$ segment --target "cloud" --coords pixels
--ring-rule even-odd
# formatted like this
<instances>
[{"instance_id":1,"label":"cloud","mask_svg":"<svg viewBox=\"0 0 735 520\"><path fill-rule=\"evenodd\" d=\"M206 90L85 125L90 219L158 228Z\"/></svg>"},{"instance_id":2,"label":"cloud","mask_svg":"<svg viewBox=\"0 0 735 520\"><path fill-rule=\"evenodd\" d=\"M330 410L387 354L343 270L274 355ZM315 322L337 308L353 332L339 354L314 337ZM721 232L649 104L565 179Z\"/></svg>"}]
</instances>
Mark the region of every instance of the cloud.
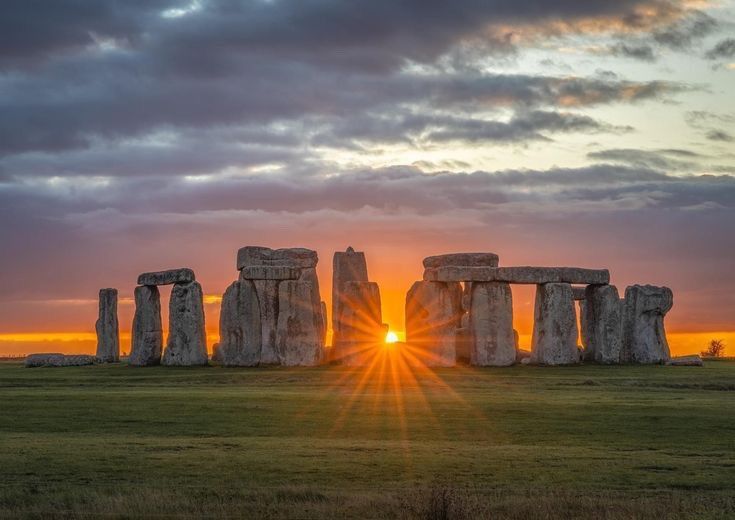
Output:
<instances>
[{"instance_id":1,"label":"cloud","mask_svg":"<svg viewBox=\"0 0 735 520\"><path fill-rule=\"evenodd\" d=\"M707 139L714 141L727 142L733 142L735 139L732 135L722 130L710 130L706 135Z\"/></svg>"},{"instance_id":2,"label":"cloud","mask_svg":"<svg viewBox=\"0 0 735 520\"><path fill-rule=\"evenodd\" d=\"M620 42L608 48L608 52L613 55L632 58L643 61L652 62L656 60L656 54L652 46L647 44L631 45Z\"/></svg>"},{"instance_id":3,"label":"cloud","mask_svg":"<svg viewBox=\"0 0 735 520\"><path fill-rule=\"evenodd\" d=\"M713 48L706 52L705 57L710 60L723 59L727 59L735 56L735 38L727 38L717 43Z\"/></svg>"}]
</instances>

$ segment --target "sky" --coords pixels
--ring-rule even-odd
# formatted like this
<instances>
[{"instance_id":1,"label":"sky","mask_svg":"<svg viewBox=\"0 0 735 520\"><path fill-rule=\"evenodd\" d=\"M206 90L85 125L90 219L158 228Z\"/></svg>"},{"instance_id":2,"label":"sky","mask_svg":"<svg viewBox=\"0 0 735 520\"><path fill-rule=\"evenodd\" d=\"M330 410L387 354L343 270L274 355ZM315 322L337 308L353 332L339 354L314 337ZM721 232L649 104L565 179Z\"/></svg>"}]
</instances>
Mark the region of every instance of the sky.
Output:
<instances>
[{"instance_id":1,"label":"sky","mask_svg":"<svg viewBox=\"0 0 735 520\"><path fill-rule=\"evenodd\" d=\"M562 265L609 269L621 293L628 284L647 283L672 287L675 303L665 322L675 352L699 351L710 338L726 338L730 354L735 347L735 1L659 0L576 1L434 0L144 0L79 2L4 0L0 14L0 355L39 351L93 351L98 288L118 287L123 348L129 339L134 283L139 272L186 266L193 268L204 288L209 345L217 340L219 296L236 277L235 256L241 246L306 247L318 250L322 298L330 302L332 253L350 246L366 252L371 280L380 283L385 321L401 334L405 293L422 274L421 258L445 252L486 251L498 253L501 265ZM514 287L515 324L524 340L531 332L533 287Z\"/></svg>"}]
</instances>

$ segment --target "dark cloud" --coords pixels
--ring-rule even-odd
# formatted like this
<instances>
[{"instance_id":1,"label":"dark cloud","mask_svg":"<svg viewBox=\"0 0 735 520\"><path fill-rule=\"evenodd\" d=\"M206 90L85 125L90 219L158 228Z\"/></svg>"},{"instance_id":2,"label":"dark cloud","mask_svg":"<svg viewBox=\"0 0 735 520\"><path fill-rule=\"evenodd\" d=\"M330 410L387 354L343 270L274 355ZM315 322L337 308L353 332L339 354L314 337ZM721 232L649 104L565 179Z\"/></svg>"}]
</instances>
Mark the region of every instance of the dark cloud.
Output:
<instances>
[{"instance_id":1,"label":"dark cloud","mask_svg":"<svg viewBox=\"0 0 735 520\"><path fill-rule=\"evenodd\" d=\"M717 21L709 15L700 11L694 11L687 16L664 28L653 33L653 40L663 46L678 50L684 50L689 48L696 42L712 33L718 25Z\"/></svg>"},{"instance_id":2,"label":"dark cloud","mask_svg":"<svg viewBox=\"0 0 735 520\"><path fill-rule=\"evenodd\" d=\"M656 60L656 54L652 46L647 44L631 45L622 42L614 45L609 48L609 52L613 55L632 58L643 61L652 62Z\"/></svg>"},{"instance_id":3,"label":"dark cloud","mask_svg":"<svg viewBox=\"0 0 735 520\"><path fill-rule=\"evenodd\" d=\"M722 130L710 130L706 135L707 139L714 141L727 142L731 142L735 141L732 135Z\"/></svg>"},{"instance_id":4,"label":"dark cloud","mask_svg":"<svg viewBox=\"0 0 735 520\"><path fill-rule=\"evenodd\" d=\"M713 48L706 52L705 56L711 60L732 58L735 54L735 38L727 38L717 43Z\"/></svg>"}]
</instances>

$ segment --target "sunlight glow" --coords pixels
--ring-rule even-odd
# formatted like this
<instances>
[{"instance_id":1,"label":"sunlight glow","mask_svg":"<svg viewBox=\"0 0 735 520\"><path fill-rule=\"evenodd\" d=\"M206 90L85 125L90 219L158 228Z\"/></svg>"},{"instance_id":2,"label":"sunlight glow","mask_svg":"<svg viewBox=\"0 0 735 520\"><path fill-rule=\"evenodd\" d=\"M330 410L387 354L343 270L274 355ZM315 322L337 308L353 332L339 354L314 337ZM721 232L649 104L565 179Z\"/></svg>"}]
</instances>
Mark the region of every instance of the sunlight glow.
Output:
<instances>
[{"instance_id":1,"label":"sunlight glow","mask_svg":"<svg viewBox=\"0 0 735 520\"><path fill-rule=\"evenodd\" d=\"M399 339L398 335L394 332L393 331L389 331L386 335L386 336L385 340L386 344L393 344L399 341Z\"/></svg>"}]
</instances>

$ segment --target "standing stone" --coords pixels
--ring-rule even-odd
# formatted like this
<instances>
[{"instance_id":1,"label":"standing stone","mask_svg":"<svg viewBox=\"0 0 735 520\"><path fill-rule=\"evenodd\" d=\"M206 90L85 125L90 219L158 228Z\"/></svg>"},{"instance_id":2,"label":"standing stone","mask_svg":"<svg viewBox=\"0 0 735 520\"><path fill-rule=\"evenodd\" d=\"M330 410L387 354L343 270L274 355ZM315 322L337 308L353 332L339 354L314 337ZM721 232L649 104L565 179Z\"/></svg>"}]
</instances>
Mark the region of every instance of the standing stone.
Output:
<instances>
[{"instance_id":1,"label":"standing stone","mask_svg":"<svg viewBox=\"0 0 735 520\"><path fill-rule=\"evenodd\" d=\"M322 318L318 308L311 304L311 298L314 289L310 282L298 281L283 281L279 286L279 312L278 316L276 348L282 365L287 366L315 366L321 364L323 357L323 346L320 335Z\"/></svg>"},{"instance_id":2,"label":"standing stone","mask_svg":"<svg viewBox=\"0 0 735 520\"><path fill-rule=\"evenodd\" d=\"M531 364L556 365L574 364L579 362L579 352L577 348L577 329L573 295L571 285L567 283L548 283L537 285L535 304L534 325L532 341L532 347Z\"/></svg>"},{"instance_id":3,"label":"standing stone","mask_svg":"<svg viewBox=\"0 0 735 520\"><path fill-rule=\"evenodd\" d=\"M118 293L117 289L111 288L99 290L99 312L98 319L95 325L97 340L97 347L96 356L100 362L109 363L114 363L119 362L119 330L117 310Z\"/></svg>"},{"instance_id":4,"label":"standing stone","mask_svg":"<svg viewBox=\"0 0 735 520\"><path fill-rule=\"evenodd\" d=\"M162 360L162 364L172 366L188 366L207 365L208 359L203 301L203 293L200 283L196 282L174 284L171 294L169 305L169 331L166 348Z\"/></svg>"},{"instance_id":5,"label":"standing stone","mask_svg":"<svg viewBox=\"0 0 735 520\"><path fill-rule=\"evenodd\" d=\"M458 362L469 364L470 362L472 346L472 337L469 318L469 312L464 311L464 303L460 321L460 325L456 332L456 358Z\"/></svg>"},{"instance_id":6,"label":"standing stone","mask_svg":"<svg viewBox=\"0 0 735 520\"><path fill-rule=\"evenodd\" d=\"M510 366L516 362L516 350L513 323L512 295L509 283L493 282L475 282L472 287L470 311L470 325L473 339L471 354L471 364L478 366Z\"/></svg>"},{"instance_id":7,"label":"standing stone","mask_svg":"<svg viewBox=\"0 0 735 520\"><path fill-rule=\"evenodd\" d=\"M458 344L462 315L462 287L460 283L451 283L416 281L408 292L406 298L405 317L408 352L407 361L412 364L428 366L452 366L456 365Z\"/></svg>"},{"instance_id":8,"label":"standing stone","mask_svg":"<svg viewBox=\"0 0 735 520\"><path fill-rule=\"evenodd\" d=\"M148 366L160 364L163 341L163 337L161 320L160 295L157 286L137 286L134 292L134 297L136 306L132 329L131 350L129 358L129 364L135 366Z\"/></svg>"},{"instance_id":9,"label":"standing stone","mask_svg":"<svg viewBox=\"0 0 735 520\"><path fill-rule=\"evenodd\" d=\"M279 295L279 281L275 280L255 280L253 282L259 306L259 317L261 329L262 345L255 350L251 347L245 350L254 353L259 350L259 360L260 364L279 364L280 362L276 348L276 332L278 315ZM244 303L243 306L247 306L250 304ZM249 289L242 289L246 291Z\"/></svg>"},{"instance_id":10,"label":"standing stone","mask_svg":"<svg viewBox=\"0 0 735 520\"><path fill-rule=\"evenodd\" d=\"M306 282L311 284L311 292L309 296L310 305L312 306L312 312L319 317L318 328L319 337L321 338L325 336L325 330L323 326L321 303L320 287L317 273L315 268L303 268L299 281Z\"/></svg>"},{"instance_id":11,"label":"standing stone","mask_svg":"<svg viewBox=\"0 0 735 520\"><path fill-rule=\"evenodd\" d=\"M581 326L583 339L585 360L605 364L621 364L623 352L622 331L622 318L623 310L616 286L610 285L591 285L586 288L585 297L580 306L581 310Z\"/></svg>"},{"instance_id":12,"label":"standing stone","mask_svg":"<svg viewBox=\"0 0 735 520\"><path fill-rule=\"evenodd\" d=\"M673 305L673 295L670 288L647 285L634 285L626 288L623 327L624 360L627 362L647 364L664 363L670 359L670 352L664 328L664 317Z\"/></svg>"},{"instance_id":13,"label":"standing stone","mask_svg":"<svg viewBox=\"0 0 735 520\"><path fill-rule=\"evenodd\" d=\"M270 309L269 304L264 307L260 305L255 283L249 280L240 280L232 283L226 290L222 299L220 317L220 340L217 352L217 361L226 366L257 366L262 359L261 351L265 338L261 324L261 312L263 308ZM272 282L275 288L278 282L268 280L265 285ZM277 353L272 356L278 361ZM273 347L275 350L275 337Z\"/></svg>"},{"instance_id":14,"label":"standing stone","mask_svg":"<svg viewBox=\"0 0 735 520\"><path fill-rule=\"evenodd\" d=\"M343 284L349 281L359 281L368 282L368 277L367 266L364 252L356 252L352 247L348 247L345 252L335 252L333 258L332 302L332 317L333 339L332 344L337 345L340 340L340 332L342 325L342 314L341 309L344 304L342 290Z\"/></svg>"},{"instance_id":15,"label":"standing stone","mask_svg":"<svg viewBox=\"0 0 735 520\"><path fill-rule=\"evenodd\" d=\"M340 339L339 343L334 346L334 352L335 360L346 365L355 366L362 366L370 363L377 354L379 349L383 347L385 330L383 326L382 318L380 292L377 283L360 281L347 281L342 286L342 296L343 300Z\"/></svg>"},{"instance_id":16,"label":"standing stone","mask_svg":"<svg viewBox=\"0 0 735 520\"><path fill-rule=\"evenodd\" d=\"M321 310L322 326L322 344L326 346L326 338L328 327L328 322L327 309L326 302L322 301L321 302L320 306Z\"/></svg>"}]
</instances>

